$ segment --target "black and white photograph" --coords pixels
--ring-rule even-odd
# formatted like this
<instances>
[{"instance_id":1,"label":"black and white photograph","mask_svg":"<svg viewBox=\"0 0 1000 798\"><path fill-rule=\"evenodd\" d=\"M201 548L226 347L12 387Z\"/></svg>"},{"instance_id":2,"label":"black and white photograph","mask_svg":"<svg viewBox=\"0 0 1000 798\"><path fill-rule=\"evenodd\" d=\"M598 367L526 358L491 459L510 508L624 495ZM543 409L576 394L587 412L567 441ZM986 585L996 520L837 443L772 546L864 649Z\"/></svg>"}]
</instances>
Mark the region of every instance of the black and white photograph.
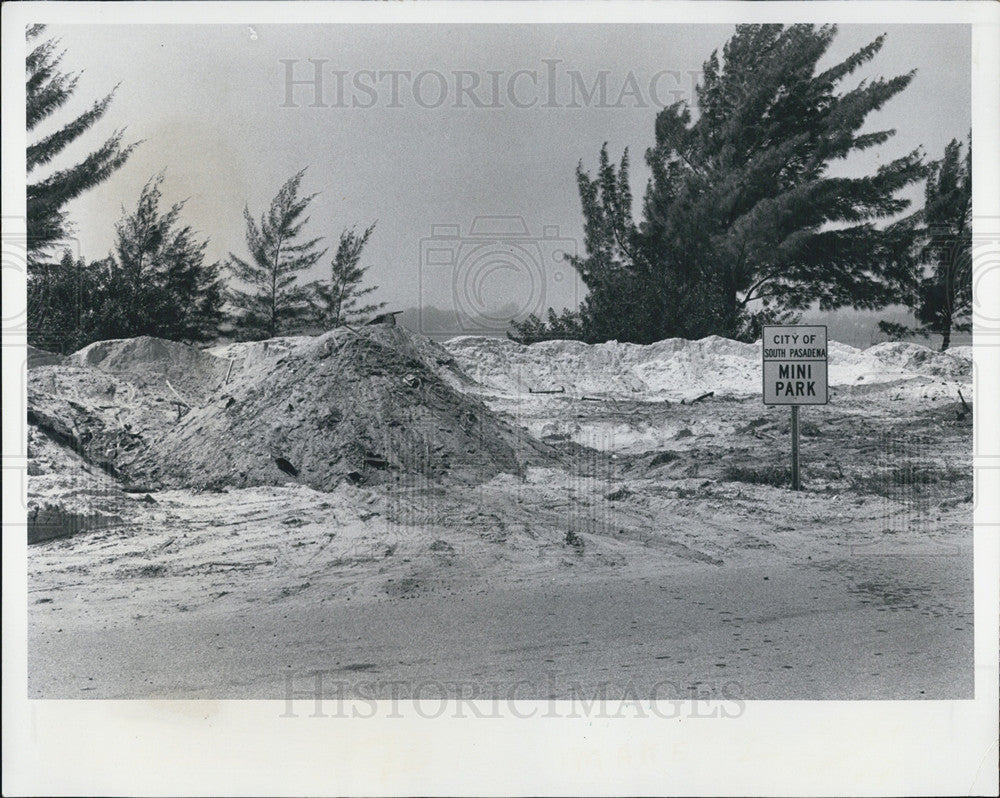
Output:
<instances>
[{"instance_id":1,"label":"black and white photograph","mask_svg":"<svg viewBox=\"0 0 1000 798\"><path fill-rule=\"evenodd\" d=\"M309 790L293 780L230 789L308 794L581 793L974 794L996 788L998 391L1000 229L996 78L999 7L989 3L870 3L885 13L840 13L846 4L675 4L677 15L632 4L485 3L295 4L301 18L275 4L10 3L4 6L4 579L4 693L29 709L4 714L4 768L35 712L78 712L77 733L105 707L124 707L113 736L176 707L192 724L223 707L263 707L273 734L352 736L352 750L410 777L339 770ZM797 782L772 772L722 788L725 758L675 782L654 775L664 755L628 735L679 733L668 756L680 759L708 733L745 736L757 709L910 713L911 722L828 727L830 767L859 769L840 786L812 781L800 754ZM460 738L504 728L503 760L518 736L608 735L622 776L584 779L590 756L565 750L544 780L456 782L359 740L398 719L428 748L444 725ZM937 781L853 744L933 731L954 741L936 750ZM88 774L68 766L58 782L38 772L10 788L155 794L152 782ZM178 795L215 789L170 770L160 788Z\"/></svg>"}]
</instances>

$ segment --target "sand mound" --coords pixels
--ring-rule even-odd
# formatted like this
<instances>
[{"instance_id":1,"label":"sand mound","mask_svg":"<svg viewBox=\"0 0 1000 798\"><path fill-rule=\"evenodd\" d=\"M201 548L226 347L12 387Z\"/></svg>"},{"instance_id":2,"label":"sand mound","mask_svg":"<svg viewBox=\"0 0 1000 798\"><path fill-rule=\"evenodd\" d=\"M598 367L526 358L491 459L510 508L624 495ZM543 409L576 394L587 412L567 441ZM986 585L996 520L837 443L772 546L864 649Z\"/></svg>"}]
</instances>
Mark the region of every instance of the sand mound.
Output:
<instances>
[{"instance_id":1,"label":"sand mound","mask_svg":"<svg viewBox=\"0 0 1000 798\"><path fill-rule=\"evenodd\" d=\"M465 371L485 387L506 393L565 389L568 393L639 397L646 395L677 398L705 391L745 393L760 389L760 347L713 336L697 341L670 339L645 346L618 342L590 345L574 341L547 341L526 346L508 340L467 336L449 340L445 345Z\"/></svg>"},{"instance_id":2,"label":"sand mound","mask_svg":"<svg viewBox=\"0 0 1000 798\"><path fill-rule=\"evenodd\" d=\"M915 343L887 342L875 345L865 350L857 350L847 347L851 352L845 354L843 368L845 372L853 365L868 378L881 374L888 378L921 376L951 380L967 380L970 376L971 347L962 347L962 351L968 348L970 356L966 357L964 351L943 353Z\"/></svg>"},{"instance_id":3,"label":"sand mound","mask_svg":"<svg viewBox=\"0 0 1000 798\"><path fill-rule=\"evenodd\" d=\"M383 345L391 347L407 357L420 361L428 368L435 372L446 382L456 388L466 388L475 386L475 382L459 368L455 357L438 343L400 327L374 326L355 331L344 327L338 328L325 334L323 338L331 343L324 346L335 346L344 339L362 336L376 336ZM233 374L237 374L265 359L280 357L293 353L305 351L301 347L310 347L317 339L313 337L299 336L284 336L261 341L234 342L206 349L203 353L234 363Z\"/></svg>"},{"instance_id":4,"label":"sand mound","mask_svg":"<svg viewBox=\"0 0 1000 798\"><path fill-rule=\"evenodd\" d=\"M112 476L121 476L120 463L144 451L176 422L189 405L197 406L223 383L229 363L187 345L150 337L96 342L54 364L33 366L29 371L27 420L29 424L57 444L75 453Z\"/></svg>"},{"instance_id":5,"label":"sand mound","mask_svg":"<svg viewBox=\"0 0 1000 798\"><path fill-rule=\"evenodd\" d=\"M360 331L336 330L319 337L288 338L216 348L218 355L150 337L97 343L73 355L67 365L33 369L29 389L29 421L53 439L129 483L159 487L208 487L274 485L295 482L325 491L344 481L358 484L448 482L478 484L501 473L522 474L527 465L552 463L555 457L547 447L500 420L478 400L455 389L471 382L441 347L399 328L369 327ZM166 380L191 403L191 409L177 406Z\"/></svg>"},{"instance_id":6,"label":"sand mound","mask_svg":"<svg viewBox=\"0 0 1000 798\"><path fill-rule=\"evenodd\" d=\"M290 337L221 346L209 351L150 337L94 343L59 364L40 365L29 370L29 424L109 475L139 486L204 487L279 485L292 481L325 491L344 481L359 484L456 482L477 485L501 473L522 474L528 465L554 465L559 458L550 445L505 422L477 397L484 393L507 396L564 388L568 396L592 395L646 399L679 399L714 390L717 395L754 395L760 392L760 346L711 337L696 341L674 339L643 346L613 342L593 346L571 341L553 341L524 346L508 340L471 337L452 339L444 347L400 327L373 326L354 331L342 327L318 337ZM850 391L870 391L909 380L908 386L925 393L932 382L947 393L971 380L971 361L964 352L939 353L917 344L888 343L861 350L834 342L830 344L830 385ZM560 428L548 437L566 437Z\"/></svg>"},{"instance_id":7,"label":"sand mound","mask_svg":"<svg viewBox=\"0 0 1000 798\"><path fill-rule=\"evenodd\" d=\"M28 369L49 365L58 365L64 362L64 357L59 354L40 349L27 344L26 351L26 360Z\"/></svg>"},{"instance_id":8,"label":"sand mound","mask_svg":"<svg viewBox=\"0 0 1000 798\"><path fill-rule=\"evenodd\" d=\"M448 340L443 346L456 357L459 367L487 389L501 393L524 393L530 391L566 389L567 393L678 399L713 390L718 395L744 395L758 393L761 388L761 343L748 344L714 336L695 341L669 339L646 346L615 342L593 345L572 341L551 341L525 345L498 338L464 336ZM964 352L940 353L912 343L883 343L864 351L838 342L829 342L830 385L853 385L860 381L885 382L921 377L967 383L971 376L971 362Z\"/></svg>"},{"instance_id":9,"label":"sand mound","mask_svg":"<svg viewBox=\"0 0 1000 798\"><path fill-rule=\"evenodd\" d=\"M185 400L201 398L211 394L225 378L229 364L224 360L185 344L147 336L137 338L108 340L92 343L67 358L66 364L86 368L94 368L135 381L156 383L165 386L167 380Z\"/></svg>"}]
</instances>

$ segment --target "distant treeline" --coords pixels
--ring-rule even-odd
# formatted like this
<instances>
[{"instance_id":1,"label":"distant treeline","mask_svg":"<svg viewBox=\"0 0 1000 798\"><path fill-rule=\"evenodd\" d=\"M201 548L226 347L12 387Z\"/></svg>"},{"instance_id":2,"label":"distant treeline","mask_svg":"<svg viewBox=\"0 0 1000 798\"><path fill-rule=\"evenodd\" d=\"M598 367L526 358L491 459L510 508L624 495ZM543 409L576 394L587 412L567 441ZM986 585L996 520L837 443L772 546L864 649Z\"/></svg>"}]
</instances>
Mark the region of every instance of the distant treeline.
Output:
<instances>
[{"instance_id":1,"label":"distant treeline","mask_svg":"<svg viewBox=\"0 0 1000 798\"><path fill-rule=\"evenodd\" d=\"M894 340L921 342L929 346L940 346L942 342L940 335L916 331L920 324L910 309L896 304L879 310L857 310L846 308L826 312L813 308L801 312L800 324L821 324L827 326L829 339L863 349L878 343ZM502 309L490 310L488 317L458 316L454 310L425 305L406 307L398 318L398 323L438 340L446 340L455 336L472 334L493 337L511 337L494 322L502 314ZM952 334L951 345L971 343L971 332ZM528 314L517 315L517 306L511 302L506 308L508 317L520 321L526 319ZM886 325L899 325L907 334L891 335L883 330Z\"/></svg>"}]
</instances>

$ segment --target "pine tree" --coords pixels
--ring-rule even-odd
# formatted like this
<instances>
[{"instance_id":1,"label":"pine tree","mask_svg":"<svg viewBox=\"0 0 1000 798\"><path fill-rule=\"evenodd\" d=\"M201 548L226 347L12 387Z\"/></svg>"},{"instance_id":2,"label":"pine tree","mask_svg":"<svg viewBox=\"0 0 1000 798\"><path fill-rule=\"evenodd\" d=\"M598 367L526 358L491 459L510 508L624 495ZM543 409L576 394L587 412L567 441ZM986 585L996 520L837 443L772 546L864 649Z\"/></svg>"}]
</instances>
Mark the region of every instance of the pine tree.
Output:
<instances>
[{"instance_id":1,"label":"pine tree","mask_svg":"<svg viewBox=\"0 0 1000 798\"><path fill-rule=\"evenodd\" d=\"M163 177L162 172L146 183L141 192L135 211L130 214L122 208L122 216L116 224L114 251L108 255L107 267L119 287L115 307L107 309L107 337L127 337L156 334L159 321L166 312L167 300L155 279L157 267L161 265L163 252L167 248L171 230L176 223L183 205L179 202L161 214L159 208Z\"/></svg>"},{"instance_id":2,"label":"pine tree","mask_svg":"<svg viewBox=\"0 0 1000 798\"><path fill-rule=\"evenodd\" d=\"M870 115L908 86L914 73L866 82L841 93L839 84L882 49L882 35L836 65L819 72L816 66L834 41L836 26L740 25L719 56L715 52L704 65L697 93L699 114L696 120L683 102L669 106L656 116L654 145L645 156L651 174L639 224L633 222L627 155L616 170L604 149L596 178L577 168L585 221L586 255L575 264L590 291L580 311L589 338L648 342L672 335L696 338L711 333L751 339L764 321L785 318L818 302L820 309L884 307L896 297L909 272L914 218L897 219L909 205L897 192L922 178L927 171L917 150L882 165L874 174L853 178L829 176L829 164L888 141L894 130L860 132Z\"/></svg>"},{"instance_id":3,"label":"pine tree","mask_svg":"<svg viewBox=\"0 0 1000 798\"><path fill-rule=\"evenodd\" d=\"M546 322L533 315L523 322L513 324L509 337L522 343L561 338L578 338L592 343L614 339L642 343L648 343L659 338L650 336L657 307L657 294L649 290L654 283L644 280L638 250L642 245L639 233L632 219L632 197L629 182L629 154L627 149L617 170L611 163L606 145L601 148L598 174L592 180L579 163L576 175L584 216L584 240L586 256L571 257L570 261L588 289L588 297L577 312L565 311L558 317L551 308ZM656 286L658 292L667 291L667 284Z\"/></svg>"},{"instance_id":4,"label":"pine tree","mask_svg":"<svg viewBox=\"0 0 1000 798\"><path fill-rule=\"evenodd\" d=\"M963 160L959 140L953 140L946 146L944 157L931 165L925 188L925 207L918 215L922 223L917 229L916 255L910 281L901 298L913 313L917 323L915 328L893 321L885 320L878 322L878 329L891 340L900 340L913 335L929 336L935 333L942 336L941 352L949 349L952 331L965 332L971 331L972 287L971 252L972 202L971 134Z\"/></svg>"},{"instance_id":5,"label":"pine tree","mask_svg":"<svg viewBox=\"0 0 1000 798\"><path fill-rule=\"evenodd\" d=\"M186 202L177 202L164 212L160 210L164 174L160 173L148 181L141 192L135 211L124 214L116 225L115 247L104 265L115 288L103 313L103 337L128 337L138 335L153 335L175 340L202 341L216 337L222 316L222 283L218 264L204 262L208 241L198 241L191 226L179 226L179 216Z\"/></svg>"},{"instance_id":6,"label":"pine tree","mask_svg":"<svg viewBox=\"0 0 1000 798\"><path fill-rule=\"evenodd\" d=\"M966 332L971 330L972 288L971 254L972 198L971 133L964 159L961 153L961 144L955 139L947 145L943 159L934 166L928 178L925 191L924 226L921 230L922 244L918 262L930 272L919 282L918 301L914 309L921 333L942 335L941 352L949 349L952 331Z\"/></svg>"},{"instance_id":7,"label":"pine tree","mask_svg":"<svg viewBox=\"0 0 1000 798\"><path fill-rule=\"evenodd\" d=\"M168 315L161 321L159 334L163 337L191 342L209 341L217 337L225 316L223 308L225 300L224 281L219 262L206 263L204 259L209 240L198 241L190 227L185 227L174 233L169 247L165 250L162 271L160 277L162 287L170 301Z\"/></svg>"},{"instance_id":8,"label":"pine tree","mask_svg":"<svg viewBox=\"0 0 1000 798\"><path fill-rule=\"evenodd\" d=\"M287 181L272 201L268 211L263 214L259 224L245 207L246 241L250 256L248 261L230 253L229 267L235 279L250 287L249 292L233 287L229 292L229 300L236 310L236 324L241 336L253 339L273 337L280 333L292 331L305 320L310 310L308 288L297 283L300 274L314 265L327 251L316 249L322 238L297 241L310 218L303 215L316 194L298 197L304 169Z\"/></svg>"},{"instance_id":9,"label":"pine tree","mask_svg":"<svg viewBox=\"0 0 1000 798\"><path fill-rule=\"evenodd\" d=\"M78 164L51 172L47 177L35 179L38 170L52 162L64 149L94 125L106 113L114 94L114 90L73 120L29 144L26 151L27 184L27 243L29 268L45 258L52 249L69 237L70 229L65 207L67 203L105 180L124 164L138 143L122 145L123 130L116 131L97 149L92 152ZM50 39L35 45L26 58L26 124L29 134L69 100L77 86L79 75L60 72L59 67L65 53L57 51L58 41ZM37 40L44 30L44 25L28 26L26 34L29 42Z\"/></svg>"},{"instance_id":10,"label":"pine tree","mask_svg":"<svg viewBox=\"0 0 1000 798\"><path fill-rule=\"evenodd\" d=\"M68 247L57 262L36 261L27 284L27 339L29 344L50 351L69 354L95 339L93 331L97 325L94 309L99 303L100 288L98 276L99 268L89 267L83 258L76 258Z\"/></svg>"},{"instance_id":11,"label":"pine tree","mask_svg":"<svg viewBox=\"0 0 1000 798\"><path fill-rule=\"evenodd\" d=\"M360 287L367 268L360 265L361 252L375 229L374 223L358 235L353 228L341 233L335 257L331 262L331 275L329 281L317 281L311 285L315 317L319 323L329 328L363 318L384 307L384 302L359 305L362 298L377 290L378 286Z\"/></svg>"}]
</instances>

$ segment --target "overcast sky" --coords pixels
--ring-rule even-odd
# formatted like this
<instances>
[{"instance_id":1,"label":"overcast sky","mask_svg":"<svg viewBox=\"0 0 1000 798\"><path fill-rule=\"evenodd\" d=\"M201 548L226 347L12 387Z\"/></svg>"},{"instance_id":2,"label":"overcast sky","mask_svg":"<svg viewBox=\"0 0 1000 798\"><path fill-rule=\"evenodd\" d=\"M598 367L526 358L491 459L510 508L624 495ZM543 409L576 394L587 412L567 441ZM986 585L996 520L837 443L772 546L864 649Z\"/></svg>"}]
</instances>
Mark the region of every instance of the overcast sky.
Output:
<instances>
[{"instance_id":1,"label":"overcast sky","mask_svg":"<svg viewBox=\"0 0 1000 798\"><path fill-rule=\"evenodd\" d=\"M604 140L616 158L626 146L632 149L637 205L646 179L641 157L650 144L657 107L691 95L692 73L733 34L732 26L277 25L275 26L49 26L67 51L63 68L84 71L72 108L77 109L120 84L109 112L65 157L80 156L116 128L127 127L127 140L145 140L120 173L69 206L83 256L93 260L107 254L121 207L133 208L144 181L166 168L166 200L188 199L183 218L210 240L210 257L243 252L243 205L258 216L289 175L306 166L305 191L320 192L312 207L310 233L335 238L344 227L379 222L364 258L380 298L399 308L425 303L443 307L499 306L510 300L520 307L576 305L580 290L572 271L551 260L560 251L581 247L582 219L573 172L579 160L592 169ZM837 168L853 174L922 145L930 157L939 157L950 138L964 138L970 126L970 35L968 26L843 26L825 62L838 61L885 30L889 35L880 56L844 84L851 88L862 78L919 70L910 87L869 120L869 129L894 128L899 132L886 146ZM470 241L434 242L436 224L468 237L474 219L496 215L522 217L529 233L492 259ZM285 78L314 79L316 64L307 59L320 59L321 83L288 86ZM584 96L603 77L608 93ZM483 220L478 231L500 224ZM55 117L65 123L69 109Z\"/></svg>"}]
</instances>

